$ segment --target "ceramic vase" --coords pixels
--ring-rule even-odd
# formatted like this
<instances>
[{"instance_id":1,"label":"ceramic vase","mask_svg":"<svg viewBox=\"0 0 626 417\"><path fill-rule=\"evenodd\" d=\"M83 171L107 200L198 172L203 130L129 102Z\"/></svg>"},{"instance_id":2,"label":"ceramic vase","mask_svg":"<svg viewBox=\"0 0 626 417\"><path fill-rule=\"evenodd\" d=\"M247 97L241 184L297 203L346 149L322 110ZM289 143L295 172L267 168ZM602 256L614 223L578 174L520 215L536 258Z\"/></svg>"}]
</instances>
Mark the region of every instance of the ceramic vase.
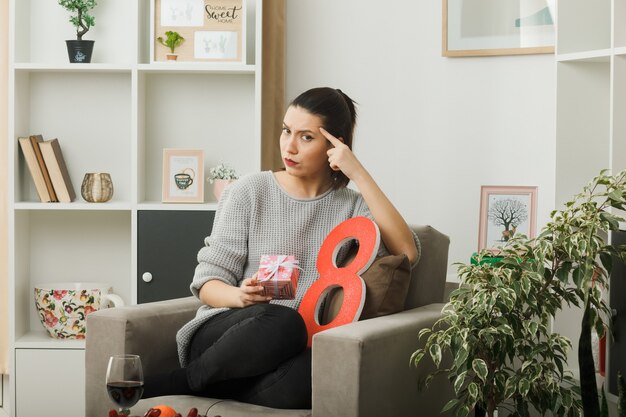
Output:
<instances>
[{"instance_id":1,"label":"ceramic vase","mask_svg":"<svg viewBox=\"0 0 626 417\"><path fill-rule=\"evenodd\" d=\"M223 191L227 185L234 181L234 180L217 179L213 181L214 190L213 188L214 195L217 201L219 201L221 197Z\"/></svg>"},{"instance_id":2,"label":"ceramic vase","mask_svg":"<svg viewBox=\"0 0 626 417\"><path fill-rule=\"evenodd\" d=\"M109 201L112 198L114 189L110 174L106 173L86 173L81 186L81 195L87 202L98 203Z\"/></svg>"}]
</instances>

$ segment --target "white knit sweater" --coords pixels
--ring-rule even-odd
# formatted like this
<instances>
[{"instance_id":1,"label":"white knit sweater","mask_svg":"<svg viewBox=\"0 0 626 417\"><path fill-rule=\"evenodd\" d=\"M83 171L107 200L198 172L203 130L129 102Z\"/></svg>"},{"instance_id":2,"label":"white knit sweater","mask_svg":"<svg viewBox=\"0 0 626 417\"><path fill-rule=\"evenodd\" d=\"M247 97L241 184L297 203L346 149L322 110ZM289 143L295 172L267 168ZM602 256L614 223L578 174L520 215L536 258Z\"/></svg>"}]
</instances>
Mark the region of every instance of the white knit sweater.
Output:
<instances>
[{"instance_id":1,"label":"white knit sweater","mask_svg":"<svg viewBox=\"0 0 626 417\"><path fill-rule=\"evenodd\" d=\"M197 297L200 289L206 282L217 279L234 286L239 286L244 278L251 277L257 272L261 255L272 254L294 255L301 267L295 300L272 300L271 302L297 309L306 291L318 277L316 266L317 255L324 240L333 228L347 219L358 216L372 217L368 207L359 193L347 188L329 191L317 197L309 199L299 199L291 196L279 185L271 171L246 176L231 184L224 192L218 205L211 235L205 239L205 245L198 253L198 263L190 288L192 293ZM181 365L186 367L189 344L194 332L209 318L228 309L203 305L198 311L195 318L182 327L177 334L178 352ZM387 250L381 242L379 256L388 255ZM345 249L339 253L337 261L339 264L347 253ZM414 236L419 253L419 240Z\"/></svg>"}]
</instances>

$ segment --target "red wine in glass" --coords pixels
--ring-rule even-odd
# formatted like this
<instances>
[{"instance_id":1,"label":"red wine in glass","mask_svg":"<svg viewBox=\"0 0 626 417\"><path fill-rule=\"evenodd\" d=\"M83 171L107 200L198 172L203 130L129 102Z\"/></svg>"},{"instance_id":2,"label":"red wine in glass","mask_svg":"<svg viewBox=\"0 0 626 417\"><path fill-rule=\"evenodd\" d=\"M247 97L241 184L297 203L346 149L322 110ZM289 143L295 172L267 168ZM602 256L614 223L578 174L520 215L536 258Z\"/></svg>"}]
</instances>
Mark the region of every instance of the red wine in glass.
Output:
<instances>
[{"instance_id":1,"label":"red wine in glass","mask_svg":"<svg viewBox=\"0 0 626 417\"><path fill-rule=\"evenodd\" d=\"M137 403L142 398L144 382L142 367L140 357L136 355L125 354L112 356L109 361L106 378L106 385L108 394L111 400L119 407L121 412L125 409L129 409Z\"/></svg>"},{"instance_id":2,"label":"red wine in glass","mask_svg":"<svg viewBox=\"0 0 626 417\"><path fill-rule=\"evenodd\" d=\"M111 381L107 383L107 391L110 399L121 408L126 409L135 405L141 397L143 393L143 383L139 381Z\"/></svg>"}]
</instances>

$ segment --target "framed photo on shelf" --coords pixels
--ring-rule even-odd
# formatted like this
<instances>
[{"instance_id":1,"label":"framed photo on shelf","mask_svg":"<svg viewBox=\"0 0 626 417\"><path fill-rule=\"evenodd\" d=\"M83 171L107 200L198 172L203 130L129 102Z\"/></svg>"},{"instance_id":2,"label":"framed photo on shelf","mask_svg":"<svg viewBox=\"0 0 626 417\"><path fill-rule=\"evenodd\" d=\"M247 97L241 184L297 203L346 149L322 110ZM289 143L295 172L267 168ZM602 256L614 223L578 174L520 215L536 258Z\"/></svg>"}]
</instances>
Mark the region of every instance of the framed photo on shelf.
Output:
<instances>
[{"instance_id":1,"label":"framed photo on shelf","mask_svg":"<svg viewBox=\"0 0 626 417\"><path fill-rule=\"evenodd\" d=\"M508 240L516 234L523 234L531 238L536 237L536 220L537 186L481 186L478 250L491 249L497 252L498 248L503 246Z\"/></svg>"},{"instance_id":2,"label":"framed photo on shelf","mask_svg":"<svg viewBox=\"0 0 626 417\"><path fill-rule=\"evenodd\" d=\"M152 22L151 27L151 63L168 61L167 54L177 54L176 61L215 62L230 62L246 64L246 0L152 0L151 5ZM158 42L157 38L167 39L166 32L175 32L184 39L173 52L166 46Z\"/></svg>"},{"instance_id":3,"label":"framed photo on shelf","mask_svg":"<svg viewBox=\"0 0 626 417\"><path fill-rule=\"evenodd\" d=\"M555 38L554 13L556 0L443 0L443 24L442 55L449 57L508 55L554 53Z\"/></svg>"},{"instance_id":4,"label":"framed photo on shelf","mask_svg":"<svg viewBox=\"0 0 626 417\"><path fill-rule=\"evenodd\" d=\"M204 201L204 151L193 149L163 149L163 174L162 197L162 202L201 203Z\"/></svg>"}]
</instances>

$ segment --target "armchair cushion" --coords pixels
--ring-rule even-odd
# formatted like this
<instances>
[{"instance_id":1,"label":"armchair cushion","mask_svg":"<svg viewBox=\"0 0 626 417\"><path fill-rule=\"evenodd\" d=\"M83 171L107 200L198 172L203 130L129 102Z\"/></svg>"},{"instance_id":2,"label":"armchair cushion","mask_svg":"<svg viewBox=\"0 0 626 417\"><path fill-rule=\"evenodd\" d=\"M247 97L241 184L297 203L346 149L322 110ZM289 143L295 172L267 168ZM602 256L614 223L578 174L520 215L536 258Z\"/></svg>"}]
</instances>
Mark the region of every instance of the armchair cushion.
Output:
<instances>
[{"instance_id":1,"label":"armchair cushion","mask_svg":"<svg viewBox=\"0 0 626 417\"><path fill-rule=\"evenodd\" d=\"M361 275L366 287L366 296L360 320L378 317L403 311L409 287L411 275L409 262L406 255L391 255L377 258L368 269ZM343 289L339 287L331 291L327 299L322 319L324 323L329 323L338 313L343 303Z\"/></svg>"}]
</instances>

